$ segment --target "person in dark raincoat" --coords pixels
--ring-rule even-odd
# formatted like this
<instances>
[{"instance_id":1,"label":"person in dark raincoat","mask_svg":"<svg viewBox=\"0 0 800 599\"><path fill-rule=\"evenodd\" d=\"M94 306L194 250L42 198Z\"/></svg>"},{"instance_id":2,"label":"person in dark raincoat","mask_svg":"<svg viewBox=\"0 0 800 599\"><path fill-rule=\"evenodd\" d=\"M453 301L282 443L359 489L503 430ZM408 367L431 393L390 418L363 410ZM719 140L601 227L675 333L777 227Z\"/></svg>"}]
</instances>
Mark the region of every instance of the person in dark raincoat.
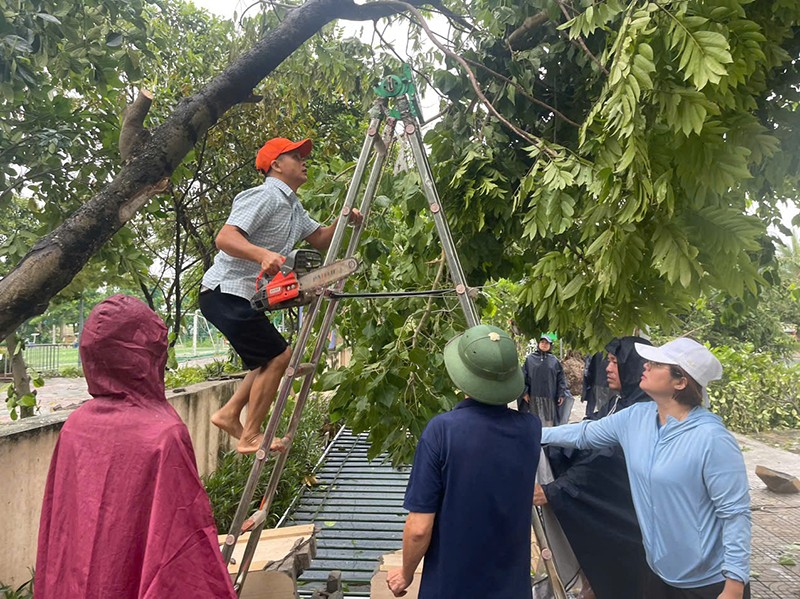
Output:
<instances>
[{"instance_id":1,"label":"person in dark raincoat","mask_svg":"<svg viewBox=\"0 0 800 599\"><path fill-rule=\"evenodd\" d=\"M548 502L554 511L591 586L597 599L643 599L642 590L648 569L641 534L632 501L624 454L619 447L600 450L579 450L548 447L547 451L555 479L552 483L536 487L534 501L538 506ZM638 387L645 361L634 351L634 342L649 344L645 339L630 336L612 340L606 347L608 358L607 376L609 388L616 393L594 417L599 418L623 409L637 402L651 400ZM581 597L593 597L586 590Z\"/></svg>"},{"instance_id":2,"label":"person in dark raincoat","mask_svg":"<svg viewBox=\"0 0 800 599\"><path fill-rule=\"evenodd\" d=\"M552 344L554 339L551 334L542 334L538 342L537 349L532 353L528 355L522 367L525 384L524 392L517 402L519 411L532 413L540 418L543 426L553 426L557 419L557 408L563 403L567 393L566 381L561 363L551 352Z\"/></svg>"},{"instance_id":3,"label":"person in dark raincoat","mask_svg":"<svg viewBox=\"0 0 800 599\"><path fill-rule=\"evenodd\" d=\"M117 294L94 307L80 336L80 354L90 394L94 397L72 413L61 430L51 462L46 485L39 530L34 597L38 599L236 599L219 547L209 500L198 474L188 429L165 398L164 371L167 359L167 329L162 320L139 299Z\"/></svg>"},{"instance_id":4,"label":"person in dark raincoat","mask_svg":"<svg viewBox=\"0 0 800 599\"><path fill-rule=\"evenodd\" d=\"M611 392L608 386L606 372L608 364L606 353L601 351L586 357L583 378L581 401L586 404L586 409L585 416L590 419L597 410L602 408L608 400L616 392Z\"/></svg>"}]
</instances>

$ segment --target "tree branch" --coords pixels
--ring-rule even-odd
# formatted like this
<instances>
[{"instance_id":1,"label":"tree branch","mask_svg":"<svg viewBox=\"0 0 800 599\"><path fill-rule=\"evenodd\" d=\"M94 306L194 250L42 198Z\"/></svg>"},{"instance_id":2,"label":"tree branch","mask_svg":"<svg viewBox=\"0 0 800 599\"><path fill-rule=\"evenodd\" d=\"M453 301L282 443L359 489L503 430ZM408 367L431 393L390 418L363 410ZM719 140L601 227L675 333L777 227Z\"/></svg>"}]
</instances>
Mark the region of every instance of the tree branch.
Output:
<instances>
[{"instance_id":1,"label":"tree branch","mask_svg":"<svg viewBox=\"0 0 800 599\"><path fill-rule=\"evenodd\" d=\"M577 37L577 41L570 38L565 32L561 31L560 33L566 36L573 45L576 45L595 62L605 75L608 76L609 72L599 59L588 49L582 36ZM572 18L566 9L562 0L557 0L562 13L568 20Z\"/></svg>"},{"instance_id":2,"label":"tree branch","mask_svg":"<svg viewBox=\"0 0 800 599\"><path fill-rule=\"evenodd\" d=\"M545 11L541 11L535 15L526 18L520 26L516 29L506 38L506 42L509 48L513 51L519 51L527 49L533 46L530 39L533 31L548 21L549 19Z\"/></svg>"},{"instance_id":3,"label":"tree branch","mask_svg":"<svg viewBox=\"0 0 800 599\"><path fill-rule=\"evenodd\" d=\"M358 5L352 0L310 0L290 12L278 27L269 31L251 50L242 55L201 90L181 101L161 125L151 131L151 137L122 166L114 178L58 227L38 242L11 272L0 281L0 338L4 338L30 317L44 312L51 298L67 285L86 263L159 189L160 181L168 179L197 141L230 108L248 99L255 86L326 24L336 19L369 20L388 16L413 5L407 3Z\"/></svg>"},{"instance_id":4,"label":"tree branch","mask_svg":"<svg viewBox=\"0 0 800 599\"><path fill-rule=\"evenodd\" d=\"M412 5L399 0L383 0L374 3L370 6L394 6L401 7L410 12L416 17L420 25L425 31L432 43L444 53L460 64L468 76L474 91L491 114L521 138L537 147L541 151L552 157L557 156L541 139L519 128L502 116L484 94L472 70L464 59L441 43L430 29L426 21L419 11Z\"/></svg>"},{"instance_id":5,"label":"tree branch","mask_svg":"<svg viewBox=\"0 0 800 599\"><path fill-rule=\"evenodd\" d=\"M576 127L580 127L580 124L570 119L555 108L531 95L523 86L509 78L478 62L465 58L467 62L488 72L494 76L512 85L528 100L552 112L555 116Z\"/></svg>"}]
</instances>

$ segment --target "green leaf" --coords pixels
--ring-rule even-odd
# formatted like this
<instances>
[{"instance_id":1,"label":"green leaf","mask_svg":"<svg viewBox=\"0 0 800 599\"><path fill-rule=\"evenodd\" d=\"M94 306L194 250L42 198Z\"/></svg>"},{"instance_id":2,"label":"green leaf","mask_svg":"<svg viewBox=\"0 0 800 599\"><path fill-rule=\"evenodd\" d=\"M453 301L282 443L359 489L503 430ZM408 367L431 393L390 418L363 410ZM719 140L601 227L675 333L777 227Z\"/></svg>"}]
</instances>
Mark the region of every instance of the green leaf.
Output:
<instances>
[{"instance_id":1,"label":"green leaf","mask_svg":"<svg viewBox=\"0 0 800 599\"><path fill-rule=\"evenodd\" d=\"M36 14L36 16L45 21L53 23L59 25L61 25L61 21L59 19L52 15L45 13L41 13L41 12Z\"/></svg>"},{"instance_id":2,"label":"green leaf","mask_svg":"<svg viewBox=\"0 0 800 599\"><path fill-rule=\"evenodd\" d=\"M26 407L36 407L36 398L34 394L30 393L24 395L19 398L19 405Z\"/></svg>"},{"instance_id":3,"label":"green leaf","mask_svg":"<svg viewBox=\"0 0 800 599\"><path fill-rule=\"evenodd\" d=\"M27 53L32 52L33 48L30 43L25 39L16 35L7 35L2 38L4 43L9 46L13 50L18 52Z\"/></svg>"},{"instance_id":4,"label":"green leaf","mask_svg":"<svg viewBox=\"0 0 800 599\"><path fill-rule=\"evenodd\" d=\"M583 286L584 278L582 274L578 274L565 286L561 292L561 297L562 301L571 298L579 292Z\"/></svg>"},{"instance_id":5,"label":"green leaf","mask_svg":"<svg viewBox=\"0 0 800 599\"><path fill-rule=\"evenodd\" d=\"M797 565L797 562L794 556L790 554L784 554L779 557L778 561L779 565L792 567Z\"/></svg>"},{"instance_id":6,"label":"green leaf","mask_svg":"<svg viewBox=\"0 0 800 599\"><path fill-rule=\"evenodd\" d=\"M109 32L106 36L106 45L110 47L117 47L121 46L124 40L123 34L119 32Z\"/></svg>"}]
</instances>

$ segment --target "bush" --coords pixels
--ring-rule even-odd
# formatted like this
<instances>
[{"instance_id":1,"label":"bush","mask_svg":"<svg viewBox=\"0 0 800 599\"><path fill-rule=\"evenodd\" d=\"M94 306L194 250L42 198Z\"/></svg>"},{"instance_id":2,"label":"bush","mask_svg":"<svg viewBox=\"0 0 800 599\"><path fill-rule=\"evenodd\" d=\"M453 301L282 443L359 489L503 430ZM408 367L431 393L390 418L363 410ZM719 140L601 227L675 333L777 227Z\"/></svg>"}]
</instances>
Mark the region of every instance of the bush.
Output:
<instances>
[{"instance_id":1,"label":"bush","mask_svg":"<svg viewBox=\"0 0 800 599\"><path fill-rule=\"evenodd\" d=\"M58 373L60 377L71 378L80 378L84 376L82 368L75 366L65 366L60 369Z\"/></svg>"},{"instance_id":2,"label":"bush","mask_svg":"<svg viewBox=\"0 0 800 599\"><path fill-rule=\"evenodd\" d=\"M216 360L204 366L188 366L170 370L167 371L165 377L165 385L167 389L171 389L216 379L239 372L242 370L231 363L220 360Z\"/></svg>"},{"instance_id":3,"label":"bush","mask_svg":"<svg viewBox=\"0 0 800 599\"><path fill-rule=\"evenodd\" d=\"M305 484L313 484L313 469L324 451L325 439L323 433L327 420L328 404L327 399L319 395L310 395L307 402L281 478L272 502L266 526L273 527ZM217 470L203 479L210 499L218 531L223 534L229 530L250 473L254 459L253 455L242 456L235 451L221 452ZM258 508L268 484L275 458L270 458L262 471L262 476L257 486L247 516ZM287 405L278 432L285 431L294 406L291 400Z\"/></svg>"},{"instance_id":4,"label":"bush","mask_svg":"<svg viewBox=\"0 0 800 599\"><path fill-rule=\"evenodd\" d=\"M721 383L712 384L709 390L712 411L720 415L728 428L737 432L748 433L781 427L800 428L800 366L784 362L770 353L756 353L752 344L745 344L739 348L721 346L712 350L723 365L723 379Z\"/></svg>"},{"instance_id":5,"label":"bush","mask_svg":"<svg viewBox=\"0 0 800 599\"><path fill-rule=\"evenodd\" d=\"M168 389L178 388L206 381L205 373L201 367L183 367L173 370L168 370L165 375L165 387Z\"/></svg>"}]
</instances>

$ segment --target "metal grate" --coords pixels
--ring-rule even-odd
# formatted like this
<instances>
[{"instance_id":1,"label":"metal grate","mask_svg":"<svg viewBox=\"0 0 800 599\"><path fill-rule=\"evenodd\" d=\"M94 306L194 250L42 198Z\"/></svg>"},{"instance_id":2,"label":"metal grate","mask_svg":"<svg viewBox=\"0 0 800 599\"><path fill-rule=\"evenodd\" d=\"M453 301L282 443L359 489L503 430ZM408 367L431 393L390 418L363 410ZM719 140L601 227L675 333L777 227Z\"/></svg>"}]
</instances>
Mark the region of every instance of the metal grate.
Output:
<instances>
[{"instance_id":1,"label":"metal grate","mask_svg":"<svg viewBox=\"0 0 800 599\"><path fill-rule=\"evenodd\" d=\"M383 455L372 461L366 459L369 448L365 434L355 435L347 429L341 429L315 471L319 485L312 488L306 488L280 522L278 526L314 523L318 528L316 557L297 582L301 596L310 596L314 590L323 589L330 570L340 570L347 597L369 597L371 580L381 555L401 549L402 543L402 531L407 513L402 506L409 473L392 468Z\"/></svg>"}]
</instances>

